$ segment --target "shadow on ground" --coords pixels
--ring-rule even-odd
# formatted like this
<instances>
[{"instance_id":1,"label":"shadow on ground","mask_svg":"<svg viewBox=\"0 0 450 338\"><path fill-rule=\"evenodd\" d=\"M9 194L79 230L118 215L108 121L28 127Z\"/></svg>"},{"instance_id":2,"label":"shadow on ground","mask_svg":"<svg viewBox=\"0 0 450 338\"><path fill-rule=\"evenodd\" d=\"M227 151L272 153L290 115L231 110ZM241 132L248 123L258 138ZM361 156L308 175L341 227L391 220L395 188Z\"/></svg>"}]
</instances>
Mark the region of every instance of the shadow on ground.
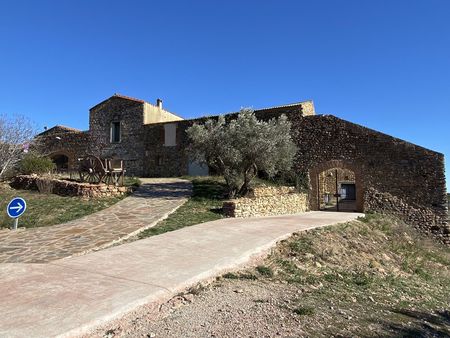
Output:
<instances>
[{"instance_id":1,"label":"shadow on ground","mask_svg":"<svg viewBox=\"0 0 450 338\"><path fill-rule=\"evenodd\" d=\"M187 197L191 196L192 183L186 181L186 182L157 183L144 183L134 192L132 196L134 197L150 199L178 199L181 197ZM149 191L151 193L149 196Z\"/></svg>"},{"instance_id":2,"label":"shadow on ground","mask_svg":"<svg viewBox=\"0 0 450 338\"><path fill-rule=\"evenodd\" d=\"M416 310L404 309L393 309L391 312L402 317L403 321L407 320L408 325L386 321L382 324L389 333L386 337L413 337L417 338L439 337L450 337L450 313L448 310L436 311L434 314Z\"/></svg>"}]
</instances>

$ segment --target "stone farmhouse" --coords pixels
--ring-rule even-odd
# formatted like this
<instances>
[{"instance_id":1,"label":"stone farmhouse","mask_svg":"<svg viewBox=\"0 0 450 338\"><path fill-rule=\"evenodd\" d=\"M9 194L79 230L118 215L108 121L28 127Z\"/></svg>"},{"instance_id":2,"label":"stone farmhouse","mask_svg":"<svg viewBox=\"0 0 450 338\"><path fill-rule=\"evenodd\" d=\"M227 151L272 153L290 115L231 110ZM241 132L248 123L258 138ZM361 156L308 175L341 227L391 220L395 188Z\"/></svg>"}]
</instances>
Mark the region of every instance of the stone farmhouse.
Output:
<instances>
[{"instance_id":1,"label":"stone farmhouse","mask_svg":"<svg viewBox=\"0 0 450 338\"><path fill-rule=\"evenodd\" d=\"M425 148L330 115L316 115L312 100L296 103L255 110L257 118L267 120L284 114L290 119L299 152L293 169L297 174L309 177L309 202L311 211L329 208L339 209L334 200L340 201L341 210L370 211L388 211L400 214L412 223L426 227L426 231L432 231L447 236L447 202L443 154ZM96 154L106 158L119 158L124 160L127 174L146 177L164 177L188 175L208 175L208 169L190 160L187 150L188 140L185 131L191 124L204 122L208 117L186 120L164 109L160 99L154 105L139 99L116 94L90 108L89 117L89 130L83 131L61 126L51 128L38 135L44 150L62 170L77 170L77 159L87 154ZM237 114L233 113L225 115L231 120Z\"/></svg>"}]
</instances>

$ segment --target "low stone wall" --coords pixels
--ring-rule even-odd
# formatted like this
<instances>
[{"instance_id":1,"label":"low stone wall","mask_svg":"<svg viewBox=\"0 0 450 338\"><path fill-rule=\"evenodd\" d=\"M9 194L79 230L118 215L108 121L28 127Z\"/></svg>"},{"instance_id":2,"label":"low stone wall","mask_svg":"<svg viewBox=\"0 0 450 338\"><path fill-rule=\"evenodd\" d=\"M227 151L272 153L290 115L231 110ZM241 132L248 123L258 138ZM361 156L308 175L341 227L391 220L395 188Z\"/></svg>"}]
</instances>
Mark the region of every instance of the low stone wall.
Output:
<instances>
[{"instance_id":1,"label":"low stone wall","mask_svg":"<svg viewBox=\"0 0 450 338\"><path fill-rule=\"evenodd\" d=\"M401 199L388 193L382 193L373 188L371 188L366 191L365 198L365 204L364 208L366 212L375 212L393 215L404 221L404 222L413 226L423 233L430 234L434 236L443 243L450 245L450 227L447 221L447 215L445 209L443 212L442 217L438 216L435 211L428 208L413 206Z\"/></svg>"},{"instance_id":2,"label":"low stone wall","mask_svg":"<svg viewBox=\"0 0 450 338\"><path fill-rule=\"evenodd\" d=\"M227 201L223 203L223 210L225 215L229 217L252 217L278 215L302 213L308 211L308 201L307 194L297 192L294 187L257 187L251 191L247 197Z\"/></svg>"},{"instance_id":3,"label":"low stone wall","mask_svg":"<svg viewBox=\"0 0 450 338\"><path fill-rule=\"evenodd\" d=\"M127 187L117 187L112 185L83 183L71 181L40 177L32 175L20 175L15 177L14 177L10 184L11 187L16 189L37 190L44 193L51 193L63 196L77 196L85 198L96 198L116 196L121 196L131 192L131 188Z\"/></svg>"}]
</instances>

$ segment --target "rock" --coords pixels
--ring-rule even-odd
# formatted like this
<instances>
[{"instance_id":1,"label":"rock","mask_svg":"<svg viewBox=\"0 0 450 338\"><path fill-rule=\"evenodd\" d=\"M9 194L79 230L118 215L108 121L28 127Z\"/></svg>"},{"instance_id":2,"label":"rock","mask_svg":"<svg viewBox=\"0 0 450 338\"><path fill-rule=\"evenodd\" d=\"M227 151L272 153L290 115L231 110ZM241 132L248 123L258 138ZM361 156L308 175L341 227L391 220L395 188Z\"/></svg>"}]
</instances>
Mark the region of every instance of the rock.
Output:
<instances>
[{"instance_id":1,"label":"rock","mask_svg":"<svg viewBox=\"0 0 450 338\"><path fill-rule=\"evenodd\" d=\"M192 294L187 294L182 297L188 302L191 303L194 301L194 295Z\"/></svg>"},{"instance_id":2,"label":"rock","mask_svg":"<svg viewBox=\"0 0 450 338\"><path fill-rule=\"evenodd\" d=\"M244 292L243 289L237 289L233 291L236 293L243 293Z\"/></svg>"}]
</instances>

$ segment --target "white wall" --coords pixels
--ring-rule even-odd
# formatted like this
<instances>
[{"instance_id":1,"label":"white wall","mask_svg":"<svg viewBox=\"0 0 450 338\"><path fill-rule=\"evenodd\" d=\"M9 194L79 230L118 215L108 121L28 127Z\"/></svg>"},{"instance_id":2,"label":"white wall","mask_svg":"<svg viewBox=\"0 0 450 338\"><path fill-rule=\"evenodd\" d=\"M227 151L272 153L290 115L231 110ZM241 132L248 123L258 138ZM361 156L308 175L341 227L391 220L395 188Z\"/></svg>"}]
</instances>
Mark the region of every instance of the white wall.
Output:
<instances>
[{"instance_id":1,"label":"white wall","mask_svg":"<svg viewBox=\"0 0 450 338\"><path fill-rule=\"evenodd\" d=\"M174 121L183 120L182 118L171 113L163 109L153 105L146 102L144 104L144 124L149 124L163 122L169 122Z\"/></svg>"}]
</instances>

